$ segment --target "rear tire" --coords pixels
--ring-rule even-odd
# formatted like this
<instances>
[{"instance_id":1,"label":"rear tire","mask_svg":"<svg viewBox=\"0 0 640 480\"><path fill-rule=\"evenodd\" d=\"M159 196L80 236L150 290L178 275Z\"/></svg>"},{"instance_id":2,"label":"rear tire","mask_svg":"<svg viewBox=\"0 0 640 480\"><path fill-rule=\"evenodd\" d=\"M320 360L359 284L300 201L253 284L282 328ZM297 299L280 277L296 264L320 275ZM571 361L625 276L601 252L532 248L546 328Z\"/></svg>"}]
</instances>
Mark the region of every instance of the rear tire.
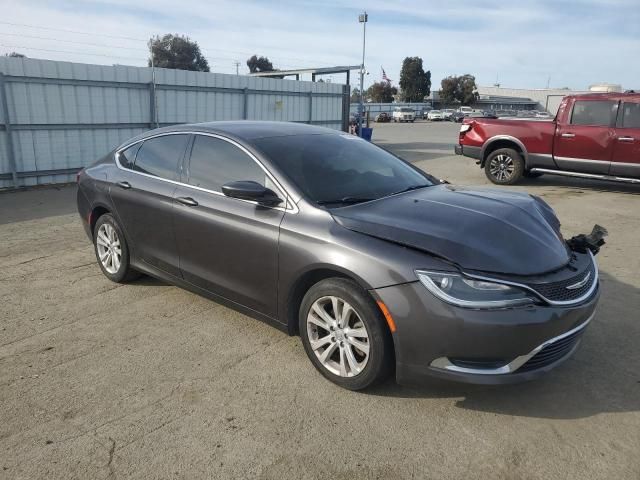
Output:
<instances>
[{"instance_id":1,"label":"rear tire","mask_svg":"<svg viewBox=\"0 0 640 480\"><path fill-rule=\"evenodd\" d=\"M305 351L316 369L326 378L337 385L350 390L361 390L379 383L386 379L392 371L394 358L392 338L381 312L369 294L353 281L341 278L331 278L319 282L310 288L304 297L299 312L299 331Z\"/></svg>"},{"instance_id":2,"label":"rear tire","mask_svg":"<svg viewBox=\"0 0 640 480\"><path fill-rule=\"evenodd\" d=\"M130 255L127 243L122 230L115 218L110 214L104 214L98 218L94 227L93 239L95 254L99 265L104 275L113 282L120 283L125 283L139 277L140 273L130 267Z\"/></svg>"},{"instance_id":3,"label":"rear tire","mask_svg":"<svg viewBox=\"0 0 640 480\"><path fill-rule=\"evenodd\" d=\"M486 176L492 183L500 185L512 185L519 181L522 177L524 172L524 162L521 156L516 150L509 148L501 148L490 153L485 162L484 166Z\"/></svg>"}]
</instances>

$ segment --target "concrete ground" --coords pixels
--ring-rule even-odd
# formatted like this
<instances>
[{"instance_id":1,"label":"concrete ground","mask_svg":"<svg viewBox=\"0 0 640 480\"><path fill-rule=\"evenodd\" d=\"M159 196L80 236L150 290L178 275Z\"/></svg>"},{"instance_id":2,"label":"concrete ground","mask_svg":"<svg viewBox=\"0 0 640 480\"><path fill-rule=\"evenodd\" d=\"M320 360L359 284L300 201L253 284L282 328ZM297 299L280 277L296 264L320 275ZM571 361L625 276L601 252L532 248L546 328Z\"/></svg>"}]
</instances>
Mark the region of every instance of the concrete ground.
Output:
<instances>
[{"instance_id":1,"label":"concrete ground","mask_svg":"<svg viewBox=\"0 0 640 480\"><path fill-rule=\"evenodd\" d=\"M73 187L0 194L0 479L60 478L173 478L350 479L355 478L640 479L640 240L640 188L544 176L513 188L542 196L559 213L565 237L590 230L595 222L608 228L611 236L598 258L602 272L602 295L599 311L575 357L538 382L505 387L480 387L433 382L414 387L401 387L392 382L361 394L342 390L322 378L307 359L298 339L198 296L146 277L129 285L112 284L101 274L75 211ZM439 177L458 184L487 186L488 182L473 160L451 155L458 126L450 124L375 124L374 140Z\"/></svg>"}]
</instances>

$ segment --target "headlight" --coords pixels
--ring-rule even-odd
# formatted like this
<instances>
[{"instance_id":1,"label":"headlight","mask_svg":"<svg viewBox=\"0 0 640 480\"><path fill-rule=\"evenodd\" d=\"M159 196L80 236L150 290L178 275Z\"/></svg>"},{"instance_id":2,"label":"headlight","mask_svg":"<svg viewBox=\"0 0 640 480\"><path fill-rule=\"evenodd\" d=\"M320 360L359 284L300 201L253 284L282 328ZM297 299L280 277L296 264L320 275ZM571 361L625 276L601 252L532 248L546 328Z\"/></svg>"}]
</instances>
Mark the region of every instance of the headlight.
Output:
<instances>
[{"instance_id":1,"label":"headlight","mask_svg":"<svg viewBox=\"0 0 640 480\"><path fill-rule=\"evenodd\" d=\"M471 129L471 125L469 124L462 124L460 128L460 133L464 133L470 130Z\"/></svg>"},{"instance_id":2,"label":"headlight","mask_svg":"<svg viewBox=\"0 0 640 480\"><path fill-rule=\"evenodd\" d=\"M416 274L423 285L438 298L450 304L468 308L498 308L518 306L537 303L537 299L524 290L504 284L467 278L457 273L423 271L417 270Z\"/></svg>"}]
</instances>

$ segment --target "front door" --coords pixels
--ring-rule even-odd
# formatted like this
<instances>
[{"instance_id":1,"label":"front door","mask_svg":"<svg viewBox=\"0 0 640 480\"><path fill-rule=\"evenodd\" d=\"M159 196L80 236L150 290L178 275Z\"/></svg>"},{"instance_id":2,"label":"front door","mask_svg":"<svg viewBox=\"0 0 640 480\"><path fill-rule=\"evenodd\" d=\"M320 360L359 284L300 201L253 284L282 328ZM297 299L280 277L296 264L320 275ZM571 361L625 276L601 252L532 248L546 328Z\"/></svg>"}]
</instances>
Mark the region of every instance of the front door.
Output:
<instances>
[{"instance_id":1,"label":"front door","mask_svg":"<svg viewBox=\"0 0 640 480\"><path fill-rule=\"evenodd\" d=\"M179 186L174 193L175 228L180 258L180 267L184 279L209 291L259 312L275 318L277 314L278 256L279 227L286 210L282 207L274 208L260 206L252 202L226 197L221 191L222 185L231 181L252 180L273 189L284 199L282 192L278 190L264 170L249 153L237 145L220 137L205 135L195 135L189 161L185 163L182 182L191 186Z\"/></svg>"},{"instance_id":2,"label":"front door","mask_svg":"<svg viewBox=\"0 0 640 480\"><path fill-rule=\"evenodd\" d=\"M589 101L578 100L574 102L568 124L558 124L554 144L554 158L559 168L565 170L606 175L609 171L613 148L613 140L615 133L614 125L618 102L605 100Z\"/></svg>"},{"instance_id":3,"label":"front door","mask_svg":"<svg viewBox=\"0 0 640 480\"><path fill-rule=\"evenodd\" d=\"M621 105L621 109L617 123L613 154L610 173L616 176L640 178L640 101L634 102L626 102Z\"/></svg>"},{"instance_id":4,"label":"front door","mask_svg":"<svg viewBox=\"0 0 640 480\"><path fill-rule=\"evenodd\" d=\"M120 169L116 172L110 193L118 217L121 221L135 258L175 276L180 276L179 262L173 227L173 197L177 184L173 182L178 178L178 167L184 155L189 138L187 134L174 134L151 138L119 154Z\"/></svg>"}]
</instances>

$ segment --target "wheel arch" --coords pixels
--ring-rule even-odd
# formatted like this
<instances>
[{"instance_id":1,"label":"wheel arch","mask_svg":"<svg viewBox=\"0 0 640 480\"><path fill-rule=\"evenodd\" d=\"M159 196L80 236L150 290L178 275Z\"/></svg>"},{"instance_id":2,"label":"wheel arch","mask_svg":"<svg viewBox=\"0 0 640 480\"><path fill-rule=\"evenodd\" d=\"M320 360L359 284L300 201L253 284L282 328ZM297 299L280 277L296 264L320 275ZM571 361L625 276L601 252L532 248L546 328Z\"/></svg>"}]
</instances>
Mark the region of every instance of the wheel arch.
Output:
<instances>
[{"instance_id":1,"label":"wheel arch","mask_svg":"<svg viewBox=\"0 0 640 480\"><path fill-rule=\"evenodd\" d=\"M339 278L351 280L366 291L370 290L371 287L363 280L353 273L332 265L317 266L300 274L292 284L286 302L284 320L286 320L288 335L296 335L299 333L298 324L298 316L300 307L303 299L308 290L314 285L319 282L331 278Z\"/></svg>"},{"instance_id":2,"label":"wheel arch","mask_svg":"<svg viewBox=\"0 0 640 480\"><path fill-rule=\"evenodd\" d=\"M106 206L102 204L98 204L93 206L91 210L89 222L90 231L93 236L95 226L99 218L105 214L112 214L112 211Z\"/></svg>"},{"instance_id":3,"label":"wheel arch","mask_svg":"<svg viewBox=\"0 0 640 480\"><path fill-rule=\"evenodd\" d=\"M499 135L492 137L485 142L481 150L480 159L481 157L480 167L484 168L486 160L491 153L496 150L502 148L511 148L517 151L522 157L525 163L525 167L526 167L528 156L527 150L524 144L518 139L512 136L506 135Z\"/></svg>"}]
</instances>

